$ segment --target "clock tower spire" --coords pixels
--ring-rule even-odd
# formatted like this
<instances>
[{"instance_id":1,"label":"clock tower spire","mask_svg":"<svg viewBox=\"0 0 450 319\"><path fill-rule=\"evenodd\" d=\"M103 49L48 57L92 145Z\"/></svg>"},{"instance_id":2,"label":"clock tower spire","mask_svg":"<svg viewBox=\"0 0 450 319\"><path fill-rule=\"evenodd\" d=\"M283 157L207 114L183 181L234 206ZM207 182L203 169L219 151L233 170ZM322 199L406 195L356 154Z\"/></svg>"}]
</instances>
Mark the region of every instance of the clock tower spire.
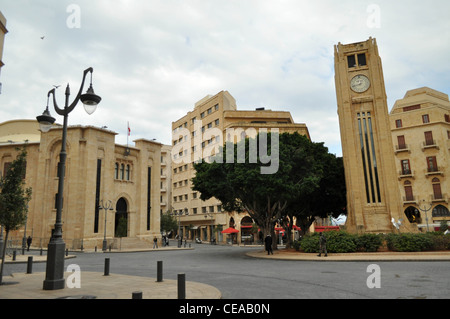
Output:
<instances>
[{"instance_id":1,"label":"clock tower spire","mask_svg":"<svg viewBox=\"0 0 450 319\"><path fill-rule=\"evenodd\" d=\"M381 61L375 39L369 38L368 41L345 45L340 43L335 46L335 77L337 101L347 192L348 214L346 226L349 232L359 232L384 233L393 231L392 217L396 222L402 217L402 230L411 230L411 226L402 212L402 205L394 159L394 151L389 122L389 116Z\"/></svg>"}]
</instances>

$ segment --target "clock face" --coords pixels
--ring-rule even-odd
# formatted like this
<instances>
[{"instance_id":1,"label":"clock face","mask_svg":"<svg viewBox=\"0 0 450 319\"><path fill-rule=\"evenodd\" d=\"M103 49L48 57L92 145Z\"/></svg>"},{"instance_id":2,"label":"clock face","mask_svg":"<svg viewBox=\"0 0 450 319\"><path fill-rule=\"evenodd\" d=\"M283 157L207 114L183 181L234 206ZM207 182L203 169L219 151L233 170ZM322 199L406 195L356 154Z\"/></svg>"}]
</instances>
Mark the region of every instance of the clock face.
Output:
<instances>
[{"instance_id":1,"label":"clock face","mask_svg":"<svg viewBox=\"0 0 450 319\"><path fill-rule=\"evenodd\" d=\"M370 86L370 82L368 78L364 75L358 75L353 78L352 79L350 85L352 90L358 93L361 93L367 91Z\"/></svg>"}]
</instances>

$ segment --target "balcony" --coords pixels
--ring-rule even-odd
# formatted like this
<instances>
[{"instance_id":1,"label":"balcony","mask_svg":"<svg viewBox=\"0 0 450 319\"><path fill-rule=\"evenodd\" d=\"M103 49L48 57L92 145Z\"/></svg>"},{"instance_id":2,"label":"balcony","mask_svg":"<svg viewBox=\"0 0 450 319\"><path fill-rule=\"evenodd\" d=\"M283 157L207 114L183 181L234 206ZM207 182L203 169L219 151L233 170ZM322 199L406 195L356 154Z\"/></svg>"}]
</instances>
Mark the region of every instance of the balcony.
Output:
<instances>
[{"instance_id":1,"label":"balcony","mask_svg":"<svg viewBox=\"0 0 450 319\"><path fill-rule=\"evenodd\" d=\"M403 178L413 178L414 180L414 171L410 170L400 170L398 173L399 177L397 178L400 180Z\"/></svg>"},{"instance_id":2,"label":"balcony","mask_svg":"<svg viewBox=\"0 0 450 319\"><path fill-rule=\"evenodd\" d=\"M429 197L431 197L431 201L434 203L439 202L443 202L448 203L448 199L447 194L441 194L439 195L433 194Z\"/></svg>"},{"instance_id":3,"label":"balcony","mask_svg":"<svg viewBox=\"0 0 450 319\"><path fill-rule=\"evenodd\" d=\"M418 204L416 198L416 196L403 196L403 203L406 204Z\"/></svg>"},{"instance_id":4,"label":"balcony","mask_svg":"<svg viewBox=\"0 0 450 319\"><path fill-rule=\"evenodd\" d=\"M428 178L428 176L441 175L443 176L444 174L442 170L437 166L433 166L435 167L429 167L427 168L427 172L425 174Z\"/></svg>"},{"instance_id":5,"label":"balcony","mask_svg":"<svg viewBox=\"0 0 450 319\"><path fill-rule=\"evenodd\" d=\"M401 145L396 145L395 148L395 154L401 153L402 152L406 152L410 153L411 152L410 149L409 145L405 144Z\"/></svg>"},{"instance_id":6,"label":"balcony","mask_svg":"<svg viewBox=\"0 0 450 319\"><path fill-rule=\"evenodd\" d=\"M428 149L437 148L435 149L439 150L439 147L434 139L432 140L428 140L423 142L422 145L422 151L426 150L424 149Z\"/></svg>"}]
</instances>

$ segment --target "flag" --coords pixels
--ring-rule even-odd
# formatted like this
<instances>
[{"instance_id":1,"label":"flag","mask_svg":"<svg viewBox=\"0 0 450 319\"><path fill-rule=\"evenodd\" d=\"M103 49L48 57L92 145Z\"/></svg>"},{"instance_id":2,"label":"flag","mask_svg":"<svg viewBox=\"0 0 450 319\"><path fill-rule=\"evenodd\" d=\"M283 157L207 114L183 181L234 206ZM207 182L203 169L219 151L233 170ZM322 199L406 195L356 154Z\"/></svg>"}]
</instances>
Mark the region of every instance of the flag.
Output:
<instances>
[{"instance_id":1,"label":"flag","mask_svg":"<svg viewBox=\"0 0 450 319\"><path fill-rule=\"evenodd\" d=\"M130 136L131 130L130 129L129 122L127 122L128 130L128 136Z\"/></svg>"}]
</instances>

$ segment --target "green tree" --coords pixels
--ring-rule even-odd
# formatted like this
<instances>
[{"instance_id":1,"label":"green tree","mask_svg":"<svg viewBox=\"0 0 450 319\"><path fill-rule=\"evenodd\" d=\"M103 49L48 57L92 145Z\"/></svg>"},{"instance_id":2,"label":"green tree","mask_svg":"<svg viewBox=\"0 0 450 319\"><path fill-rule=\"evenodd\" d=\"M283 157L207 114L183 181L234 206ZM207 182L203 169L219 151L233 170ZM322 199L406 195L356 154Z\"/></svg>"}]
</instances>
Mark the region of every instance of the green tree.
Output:
<instances>
[{"instance_id":1,"label":"green tree","mask_svg":"<svg viewBox=\"0 0 450 319\"><path fill-rule=\"evenodd\" d=\"M0 273L0 285L2 282L3 270L8 236L10 232L18 229L25 224L27 215L27 205L31 198L32 191L31 188L25 188L26 159L27 153L25 147L23 147L16 159L12 162L4 176L0 181L0 224L5 228L5 237L3 250L2 263Z\"/></svg>"},{"instance_id":2,"label":"green tree","mask_svg":"<svg viewBox=\"0 0 450 319\"><path fill-rule=\"evenodd\" d=\"M162 232L163 231L168 232L177 230L178 228L178 221L172 215L170 211L165 212L167 213L162 213L161 216L160 220L161 224L160 228Z\"/></svg>"},{"instance_id":3,"label":"green tree","mask_svg":"<svg viewBox=\"0 0 450 319\"><path fill-rule=\"evenodd\" d=\"M203 162L194 164L196 175L192 180L194 189L201 193L200 199L205 200L214 197L221 201L225 211L241 211L246 210L260 228L265 236L271 234L274 238L274 224L281 218L288 204L300 195L304 197L313 192L319 185L322 174L321 167L315 161L310 149L313 144L308 138L297 133L290 134L285 133L278 135L278 143L273 143L272 136L268 134L267 140L272 140L271 144L267 146L267 154L274 152L278 153L278 170L272 174L261 174L261 163L264 163L260 146L261 135L256 136L256 140L248 138L237 144L227 143L221 152L211 164ZM224 161L227 155L227 150L230 146L234 148L234 161ZM245 156L239 157L239 149L245 145ZM256 152L255 145L259 145L257 162L254 158Z\"/></svg>"}]
</instances>

